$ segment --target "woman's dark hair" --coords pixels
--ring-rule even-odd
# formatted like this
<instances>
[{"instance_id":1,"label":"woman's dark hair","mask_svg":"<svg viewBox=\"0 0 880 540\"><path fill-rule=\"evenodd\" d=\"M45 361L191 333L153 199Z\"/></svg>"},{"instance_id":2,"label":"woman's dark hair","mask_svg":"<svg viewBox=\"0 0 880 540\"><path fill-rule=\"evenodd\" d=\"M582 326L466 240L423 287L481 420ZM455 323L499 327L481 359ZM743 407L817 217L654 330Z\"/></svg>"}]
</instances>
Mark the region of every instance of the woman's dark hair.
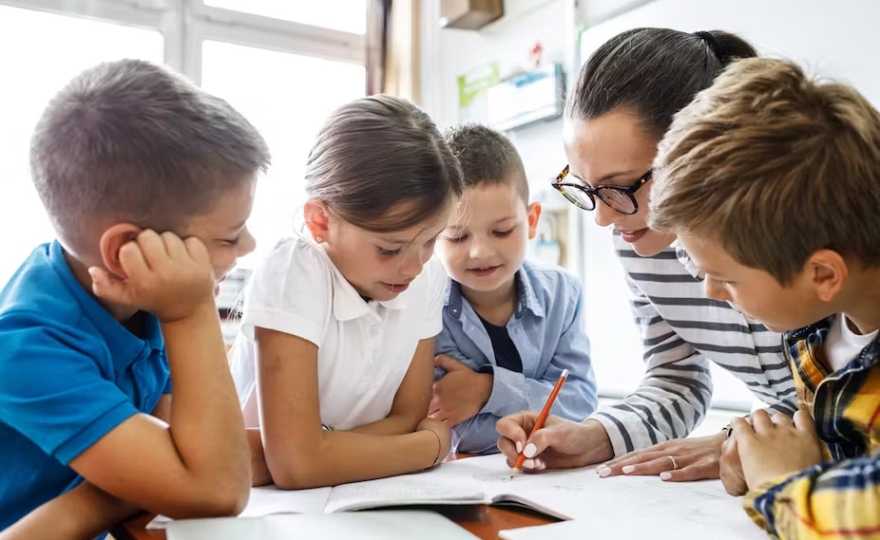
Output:
<instances>
[{"instance_id":1,"label":"woman's dark hair","mask_svg":"<svg viewBox=\"0 0 880 540\"><path fill-rule=\"evenodd\" d=\"M717 75L735 59L758 56L756 50L745 41L735 35L719 30L691 34L670 29L656 28L640 28L621 33L609 40L591 55L581 70L575 86L566 104L566 118L586 120L594 119L620 108L630 108L639 115L646 131L657 138L661 137L671 124L674 114L689 104L698 92L710 86Z\"/></svg>"},{"instance_id":2,"label":"woman's dark hair","mask_svg":"<svg viewBox=\"0 0 880 540\"><path fill-rule=\"evenodd\" d=\"M425 112L406 100L384 95L377 95L356 100L337 109L321 128L307 161L305 178L307 195L321 201L344 220L361 228L375 232L387 232L410 228L438 214L451 195L460 196L463 188L462 172L457 158L433 122Z\"/></svg>"}]
</instances>

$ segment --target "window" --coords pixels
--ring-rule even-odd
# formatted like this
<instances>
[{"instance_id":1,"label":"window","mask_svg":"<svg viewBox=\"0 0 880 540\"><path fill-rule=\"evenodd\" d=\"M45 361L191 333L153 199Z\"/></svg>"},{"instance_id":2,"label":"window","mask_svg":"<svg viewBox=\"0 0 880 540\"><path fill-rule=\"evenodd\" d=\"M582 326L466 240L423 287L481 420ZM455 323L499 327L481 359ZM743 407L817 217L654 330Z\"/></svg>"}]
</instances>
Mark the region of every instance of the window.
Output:
<instances>
[{"instance_id":1,"label":"window","mask_svg":"<svg viewBox=\"0 0 880 540\"><path fill-rule=\"evenodd\" d=\"M0 200L0 230L4 231L3 256L0 260L0 286L6 282L35 246L52 239L54 234L30 178L29 159L29 144L32 131L48 101L71 78L85 68L103 61L131 57L161 62L163 58L163 36L157 31L0 5L0 50L9 52L0 56L0 70L7 82L0 87L0 164L2 164L4 193Z\"/></svg>"},{"instance_id":2,"label":"window","mask_svg":"<svg viewBox=\"0 0 880 540\"><path fill-rule=\"evenodd\" d=\"M274 166L259 186L251 225L262 250L269 249L281 235L293 232L295 213L290 210L303 203L303 170L307 153L324 118L340 104L365 94L364 35L366 24L366 0L329 0L318 2L275 0L152 0L148 2L120 2L116 0L81 0L73 3L54 0L0 0L0 45L7 54L0 55L0 68L10 82L0 87L0 159L3 169L4 194L0 199L0 230L6 231L3 256L0 260L0 288L35 246L55 236L30 180L28 148L33 128L48 100L76 73L99 62L128 57L166 63L229 102L249 118L265 136L273 155Z\"/></svg>"},{"instance_id":3,"label":"window","mask_svg":"<svg viewBox=\"0 0 880 540\"><path fill-rule=\"evenodd\" d=\"M259 244L255 253L241 261L241 266L250 267L282 237L291 235L302 222L301 209L305 201L303 183L305 163L317 132L328 115L338 106L363 95L365 86L365 68L359 65L209 40L203 43L202 84L205 89L226 99L249 119L265 137L272 151L272 167L267 177L260 180L249 227Z\"/></svg>"},{"instance_id":4,"label":"window","mask_svg":"<svg viewBox=\"0 0 880 540\"><path fill-rule=\"evenodd\" d=\"M293 0L205 0L208 6L238 11L315 26L360 34L364 34L366 30L366 22L367 4L366 0L327 0L315 1Z\"/></svg>"}]
</instances>

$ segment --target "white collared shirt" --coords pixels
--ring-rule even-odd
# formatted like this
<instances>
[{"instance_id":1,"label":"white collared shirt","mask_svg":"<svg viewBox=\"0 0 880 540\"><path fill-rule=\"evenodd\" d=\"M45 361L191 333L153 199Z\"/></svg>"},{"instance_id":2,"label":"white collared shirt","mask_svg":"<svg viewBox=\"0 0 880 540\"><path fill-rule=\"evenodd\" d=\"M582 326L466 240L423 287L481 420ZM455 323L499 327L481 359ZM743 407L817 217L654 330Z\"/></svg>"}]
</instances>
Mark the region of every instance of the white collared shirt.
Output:
<instances>
[{"instance_id":1,"label":"white collared shirt","mask_svg":"<svg viewBox=\"0 0 880 540\"><path fill-rule=\"evenodd\" d=\"M435 337L442 329L442 312L447 274L433 257L406 290L393 300L384 302L365 301L334 265L322 247L300 237L281 241L253 276L245 299L241 329L232 352L232 371L248 427L258 426L255 403L256 345L254 341L254 328L260 327L298 336L318 345L318 378L321 422L337 429L352 429L387 417L398 389L410 365L419 340Z\"/></svg>"}]
</instances>

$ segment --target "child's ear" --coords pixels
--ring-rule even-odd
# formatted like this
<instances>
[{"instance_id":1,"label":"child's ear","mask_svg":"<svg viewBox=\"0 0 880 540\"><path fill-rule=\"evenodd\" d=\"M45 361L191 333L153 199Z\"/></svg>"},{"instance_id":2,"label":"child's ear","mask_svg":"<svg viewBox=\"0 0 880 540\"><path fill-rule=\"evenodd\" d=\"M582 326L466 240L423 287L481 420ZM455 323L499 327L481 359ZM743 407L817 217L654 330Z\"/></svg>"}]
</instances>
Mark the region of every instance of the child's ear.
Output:
<instances>
[{"instance_id":1,"label":"child's ear","mask_svg":"<svg viewBox=\"0 0 880 540\"><path fill-rule=\"evenodd\" d=\"M331 217L328 209L324 203L316 200L311 200L305 203L304 212L305 223L315 241L319 243L329 242Z\"/></svg>"},{"instance_id":2,"label":"child's ear","mask_svg":"<svg viewBox=\"0 0 880 540\"><path fill-rule=\"evenodd\" d=\"M119 261L119 251L122 246L136 239L142 228L136 225L128 223L120 223L112 226L104 231L99 241L100 256L104 267L112 274L123 279L127 277Z\"/></svg>"},{"instance_id":3,"label":"child's ear","mask_svg":"<svg viewBox=\"0 0 880 540\"><path fill-rule=\"evenodd\" d=\"M528 236L529 240L534 239L537 233L537 228L542 211L541 203L535 202L527 206L528 216Z\"/></svg>"},{"instance_id":4,"label":"child's ear","mask_svg":"<svg viewBox=\"0 0 880 540\"><path fill-rule=\"evenodd\" d=\"M824 249L816 252L809 258L806 264L806 270L818 298L824 302L831 302L842 289L848 277L848 266L842 256L834 250Z\"/></svg>"}]
</instances>

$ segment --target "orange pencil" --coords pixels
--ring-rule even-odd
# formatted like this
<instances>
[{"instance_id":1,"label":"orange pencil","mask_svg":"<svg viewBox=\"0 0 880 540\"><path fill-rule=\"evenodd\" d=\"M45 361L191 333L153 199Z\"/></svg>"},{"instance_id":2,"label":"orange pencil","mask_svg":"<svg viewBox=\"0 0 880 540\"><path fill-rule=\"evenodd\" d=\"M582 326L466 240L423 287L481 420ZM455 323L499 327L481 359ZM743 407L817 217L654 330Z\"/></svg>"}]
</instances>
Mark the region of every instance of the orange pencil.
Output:
<instances>
[{"instance_id":1,"label":"orange pencil","mask_svg":"<svg viewBox=\"0 0 880 540\"><path fill-rule=\"evenodd\" d=\"M536 431L542 428L559 392L569 373L567 369L564 369L549 397L542 411L536 421L529 435L529 438ZM512 479L520 470L526 458L523 453L520 453L511 474Z\"/></svg>"}]
</instances>

